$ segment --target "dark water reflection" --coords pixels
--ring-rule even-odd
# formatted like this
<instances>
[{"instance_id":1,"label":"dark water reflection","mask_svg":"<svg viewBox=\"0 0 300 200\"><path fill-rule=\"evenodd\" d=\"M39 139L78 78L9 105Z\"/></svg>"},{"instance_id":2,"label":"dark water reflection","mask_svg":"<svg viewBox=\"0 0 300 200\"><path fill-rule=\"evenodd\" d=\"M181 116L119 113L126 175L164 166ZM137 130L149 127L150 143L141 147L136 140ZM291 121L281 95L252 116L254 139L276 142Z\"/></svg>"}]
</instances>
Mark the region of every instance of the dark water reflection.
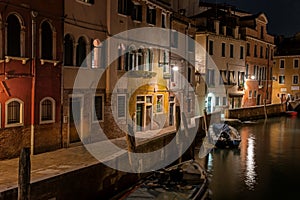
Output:
<instances>
[{"instance_id":1,"label":"dark water reflection","mask_svg":"<svg viewBox=\"0 0 300 200\"><path fill-rule=\"evenodd\" d=\"M233 199L295 199L299 199L300 189L300 118L279 117L281 118L273 118L266 121L262 120L254 124L247 124L240 128L242 140L239 150L214 150L208 155L207 164L206 166L211 178L210 189L212 192L212 199L220 200Z\"/></svg>"}]
</instances>

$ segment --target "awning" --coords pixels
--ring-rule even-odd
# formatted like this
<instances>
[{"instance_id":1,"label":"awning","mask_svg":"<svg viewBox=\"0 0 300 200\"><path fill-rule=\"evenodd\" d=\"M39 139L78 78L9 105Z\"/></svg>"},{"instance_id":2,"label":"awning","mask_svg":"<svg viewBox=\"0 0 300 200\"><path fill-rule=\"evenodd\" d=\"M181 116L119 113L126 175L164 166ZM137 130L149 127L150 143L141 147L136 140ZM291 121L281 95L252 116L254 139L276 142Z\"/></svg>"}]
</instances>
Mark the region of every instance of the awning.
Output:
<instances>
[{"instance_id":1,"label":"awning","mask_svg":"<svg viewBox=\"0 0 300 200\"><path fill-rule=\"evenodd\" d=\"M231 84L235 84L236 82L234 77L234 73L232 70L230 73L230 82Z\"/></svg>"},{"instance_id":2,"label":"awning","mask_svg":"<svg viewBox=\"0 0 300 200\"><path fill-rule=\"evenodd\" d=\"M230 98L235 97L243 97L244 93L229 93L229 97L232 97Z\"/></svg>"},{"instance_id":3,"label":"awning","mask_svg":"<svg viewBox=\"0 0 300 200\"><path fill-rule=\"evenodd\" d=\"M223 83L226 84L227 84L227 82L226 71L221 71L221 75Z\"/></svg>"}]
</instances>

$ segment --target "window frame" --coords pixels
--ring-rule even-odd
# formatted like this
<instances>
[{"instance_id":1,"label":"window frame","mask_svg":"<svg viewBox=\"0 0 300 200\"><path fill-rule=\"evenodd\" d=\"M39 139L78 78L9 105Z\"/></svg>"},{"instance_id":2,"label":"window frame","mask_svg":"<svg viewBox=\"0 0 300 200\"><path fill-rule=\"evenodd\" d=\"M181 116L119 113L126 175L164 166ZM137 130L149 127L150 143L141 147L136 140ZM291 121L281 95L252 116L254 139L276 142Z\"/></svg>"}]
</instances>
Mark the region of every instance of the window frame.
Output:
<instances>
[{"instance_id":1,"label":"window frame","mask_svg":"<svg viewBox=\"0 0 300 200\"><path fill-rule=\"evenodd\" d=\"M43 98L40 102L40 124L44 124L53 123L55 122L55 111L56 105L55 100L51 97L47 97ZM43 109L42 108L42 103L46 100L50 100L52 104L51 105L52 115L52 119L50 120L42 120L42 115L43 117L42 113Z\"/></svg>"},{"instance_id":2,"label":"window frame","mask_svg":"<svg viewBox=\"0 0 300 200\"><path fill-rule=\"evenodd\" d=\"M209 40L208 45L209 55L214 55L214 41L213 40Z\"/></svg>"},{"instance_id":3,"label":"window frame","mask_svg":"<svg viewBox=\"0 0 300 200\"><path fill-rule=\"evenodd\" d=\"M244 59L244 46L240 46L240 59Z\"/></svg>"},{"instance_id":4,"label":"window frame","mask_svg":"<svg viewBox=\"0 0 300 200\"><path fill-rule=\"evenodd\" d=\"M226 57L226 43L224 42L222 42L221 49L221 57Z\"/></svg>"},{"instance_id":5,"label":"window frame","mask_svg":"<svg viewBox=\"0 0 300 200\"><path fill-rule=\"evenodd\" d=\"M127 99L126 94L118 94L117 97L117 118L120 119L126 119L126 110L127 106L125 105L127 105L126 102ZM124 116L119 116L119 97L124 97Z\"/></svg>"},{"instance_id":6,"label":"window frame","mask_svg":"<svg viewBox=\"0 0 300 200\"><path fill-rule=\"evenodd\" d=\"M279 67L280 69L284 69L285 67L285 59L280 59L279 63ZM283 62L283 67L282 65Z\"/></svg>"},{"instance_id":7,"label":"window frame","mask_svg":"<svg viewBox=\"0 0 300 200\"><path fill-rule=\"evenodd\" d=\"M179 44L178 37L178 32L175 30L171 30L171 47L174 48L178 48L178 42Z\"/></svg>"},{"instance_id":8,"label":"window frame","mask_svg":"<svg viewBox=\"0 0 300 200\"><path fill-rule=\"evenodd\" d=\"M13 98L5 102L5 128L16 127L23 126L24 124L24 102L21 100L17 98ZM20 111L19 122L17 123L10 123L9 125L8 120L8 105L13 102L15 101L18 102L20 105L20 109L19 113Z\"/></svg>"},{"instance_id":9,"label":"window frame","mask_svg":"<svg viewBox=\"0 0 300 200\"><path fill-rule=\"evenodd\" d=\"M164 111L164 95L162 94L157 94L156 97L155 106L155 110L157 114L165 112ZM161 98L161 107L159 111L158 106L159 106L158 103L159 97L158 99L159 95Z\"/></svg>"},{"instance_id":10,"label":"window frame","mask_svg":"<svg viewBox=\"0 0 300 200\"><path fill-rule=\"evenodd\" d=\"M292 77L292 84L294 85L298 85L299 83L299 75L298 74L294 74ZM294 82L295 79L293 78L297 77L297 83Z\"/></svg>"},{"instance_id":11,"label":"window frame","mask_svg":"<svg viewBox=\"0 0 300 200\"><path fill-rule=\"evenodd\" d=\"M39 42L40 40L39 48L40 46L39 53L40 59L46 60L56 60L56 31L53 25L50 21L46 19L47 20L43 20L40 24L40 28L39 26L40 31ZM50 27L52 36L51 40L52 42L51 49L52 47L51 57L50 59L48 58L44 58L43 47L43 32L42 25L47 22Z\"/></svg>"},{"instance_id":12,"label":"window frame","mask_svg":"<svg viewBox=\"0 0 300 200\"><path fill-rule=\"evenodd\" d=\"M294 59L293 60L293 68L295 69L299 69L299 60L300 59L296 58ZM297 63L297 67L295 64ZM296 61L297 61L298 62L296 62Z\"/></svg>"},{"instance_id":13,"label":"window frame","mask_svg":"<svg viewBox=\"0 0 300 200\"><path fill-rule=\"evenodd\" d=\"M24 24L22 19L19 15L15 13L12 13L8 15L6 20L5 23L7 24L6 27L5 32L6 30L5 44L5 55L9 56L18 57L22 57L24 56L25 48L25 43L21 41L25 41L25 34L21 34L24 33L24 29L21 27L24 27ZM20 30L18 30L18 34L17 32L14 36L18 37L17 46L18 49L13 49L15 48L10 49L11 47L10 42L16 43L16 41L14 41L14 37L11 38L11 40L9 40L10 35L9 26L8 18L11 16L15 17L18 21L18 25ZM11 54L10 50L11 51L17 51L17 54ZM12 25L15 26L17 25ZM11 27L14 28L16 27Z\"/></svg>"},{"instance_id":14,"label":"window frame","mask_svg":"<svg viewBox=\"0 0 300 200\"><path fill-rule=\"evenodd\" d=\"M279 75L278 78L278 84L282 84L281 85L285 84L285 75ZM283 77L283 82L281 82L281 77Z\"/></svg>"},{"instance_id":15,"label":"window frame","mask_svg":"<svg viewBox=\"0 0 300 200\"><path fill-rule=\"evenodd\" d=\"M157 13L156 9L155 7L147 6L146 15L146 20L147 24L154 25L156 25Z\"/></svg>"},{"instance_id":16,"label":"window frame","mask_svg":"<svg viewBox=\"0 0 300 200\"><path fill-rule=\"evenodd\" d=\"M251 90L249 90L248 95L248 99L252 99L252 95L253 91Z\"/></svg>"},{"instance_id":17,"label":"window frame","mask_svg":"<svg viewBox=\"0 0 300 200\"><path fill-rule=\"evenodd\" d=\"M230 58L234 58L234 44L230 44Z\"/></svg>"},{"instance_id":18,"label":"window frame","mask_svg":"<svg viewBox=\"0 0 300 200\"><path fill-rule=\"evenodd\" d=\"M132 20L136 22L142 22L143 16L143 8L141 4L137 3L133 3L133 6L131 16Z\"/></svg>"}]
</instances>

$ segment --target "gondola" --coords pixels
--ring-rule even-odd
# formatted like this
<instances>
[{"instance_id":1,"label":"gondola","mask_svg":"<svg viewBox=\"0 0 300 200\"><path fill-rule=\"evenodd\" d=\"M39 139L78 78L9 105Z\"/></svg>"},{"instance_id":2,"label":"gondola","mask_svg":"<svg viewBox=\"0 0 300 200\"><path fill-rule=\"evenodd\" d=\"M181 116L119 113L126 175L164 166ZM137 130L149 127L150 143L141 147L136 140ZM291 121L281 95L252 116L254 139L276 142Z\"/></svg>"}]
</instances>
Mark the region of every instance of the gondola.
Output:
<instances>
[{"instance_id":1,"label":"gondola","mask_svg":"<svg viewBox=\"0 0 300 200\"><path fill-rule=\"evenodd\" d=\"M208 188L208 178L205 171L197 162L193 160L189 160L165 169L159 170L154 172L148 177L142 180L137 184L131 188L111 199L116 200L132 200L155 199L190 200L188 199L194 200L198 199L202 200L207 199L209 195Z\"/></svg>"},{"instance_id":2,"label":"gondola","mask_svg":"<svg viewBox=\"0 0 300 200\"><path fill-rule=\"evenodd\" d=\"M216 123L218 124L214 124L209 127L209 137L210 143L214 144L216 148L239 148L240 143L241 141L241 137L238 131L233 127L225 123Z\"/></svg>"}]
</instances>

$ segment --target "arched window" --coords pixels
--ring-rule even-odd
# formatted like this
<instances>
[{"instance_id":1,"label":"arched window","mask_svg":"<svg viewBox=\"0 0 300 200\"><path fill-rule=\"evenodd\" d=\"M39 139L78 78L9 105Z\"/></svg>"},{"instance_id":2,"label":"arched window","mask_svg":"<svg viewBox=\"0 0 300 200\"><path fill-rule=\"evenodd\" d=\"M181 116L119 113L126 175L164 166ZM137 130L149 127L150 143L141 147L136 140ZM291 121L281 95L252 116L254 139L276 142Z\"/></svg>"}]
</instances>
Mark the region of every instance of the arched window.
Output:
<instances>
[{"instance_id":1,"label":"arched window","mask_svg":"<svg viewBox=\"0 0 300 200\"><path fill-rule=\"evenodd\" d=\"M87 66L86 63L85 58L86 60L86 42L84 38L82 37L80 37L78 41L78 44L76 48L76 66L81 66L85 67Z\"/></svg>"},{"instance_id":2,"label":"arched window","mask_svg":"<svg viewBox=\"0 0 300 200\"><path fill-rule=\"evenodd\" d=\"M5 111L5 126L8 127L19 126L23 125L24 104L21 100L17 99L11 99L5 103L6 110Z\"/></svg>"},{"instance_id":3,"label":"arched window","mask_svg":"<svg viewBox=\"0 0 300 200\"><path fill-rule=\"evenodd\" d=\"M126 72L127 70L131 70L135 69L136 65L136 51L134 46L130 46L128 50L128 53L126 57L127 68Z\"/></svg>"},{"instance_id":4,"label":"arched window","mask_svg":"<svg viewBox=\"0 0 300 200\"><path fill-rule=\"evenodd\" d=\"M42 29L42 53L41 58L51 60L53 59L53 35L51 27L49 23L45 21L46 22L43 22L41 27Z\"/></svg>"},{"instance_id":5,"label":"arched window","mask_svg":"<svg viewBox=\"0 0 300 200\"><path fill-rule=\"evenodd\" d=\"M152 71L152 62L153 54L151 49L147 49L146 51L145 62L145 71Z\"/></svg>"},{"instance_id":6,"label":"arched window","mask_svg":"<svg viewBox=\"0 0 300 200\"><path fill-rule=\"evenodd\" d=\"M73 66L73 42L74 42L70 34L67 34L64 39L64 65L67 66Z\"/></svg>"},{"instance_id":7,"label":"arched window","mask_svg":"<svg viewBox=\"0 0 300 200\"><path fill-rule=\"evenodd\" d=\"M144 70L144 52L142 48L139 48L137 52L137 69L135 70Z\"/></svg>"},{"instance_id":8,"label":"arched window","mask_svg":"<svg viewBox=\"0 0 300 200\"><path fill-rule=\"evenodd\" d=\"M7 19L7 55L10 56L20 57L21 56L20 41L21 26L19 20L16 16L12 14L13 15L9 15Z\"/></svg>"},{"instance_id":9,"label":"arched window","mask_svg":"<svg viewBox=\"0 0 300 200\"><path fill-rule=\"evenodd\" d=\"M42 99L40 103L40 123L51 123L55 122L55 100L49 97L45 97L47 98Z\"/></svg>"},{"instance_id":10,"label":"arched window","mask_svg":"<svg viewBox=\"0 0 300 200\"><path fill-rule=\"evenodd\" d=\"M124 58L125 56L123 55L125 50L125 45L121 43L120 45L119 43L118 50L118 70L124 70Z\"/></svg>"}]
</instances>

